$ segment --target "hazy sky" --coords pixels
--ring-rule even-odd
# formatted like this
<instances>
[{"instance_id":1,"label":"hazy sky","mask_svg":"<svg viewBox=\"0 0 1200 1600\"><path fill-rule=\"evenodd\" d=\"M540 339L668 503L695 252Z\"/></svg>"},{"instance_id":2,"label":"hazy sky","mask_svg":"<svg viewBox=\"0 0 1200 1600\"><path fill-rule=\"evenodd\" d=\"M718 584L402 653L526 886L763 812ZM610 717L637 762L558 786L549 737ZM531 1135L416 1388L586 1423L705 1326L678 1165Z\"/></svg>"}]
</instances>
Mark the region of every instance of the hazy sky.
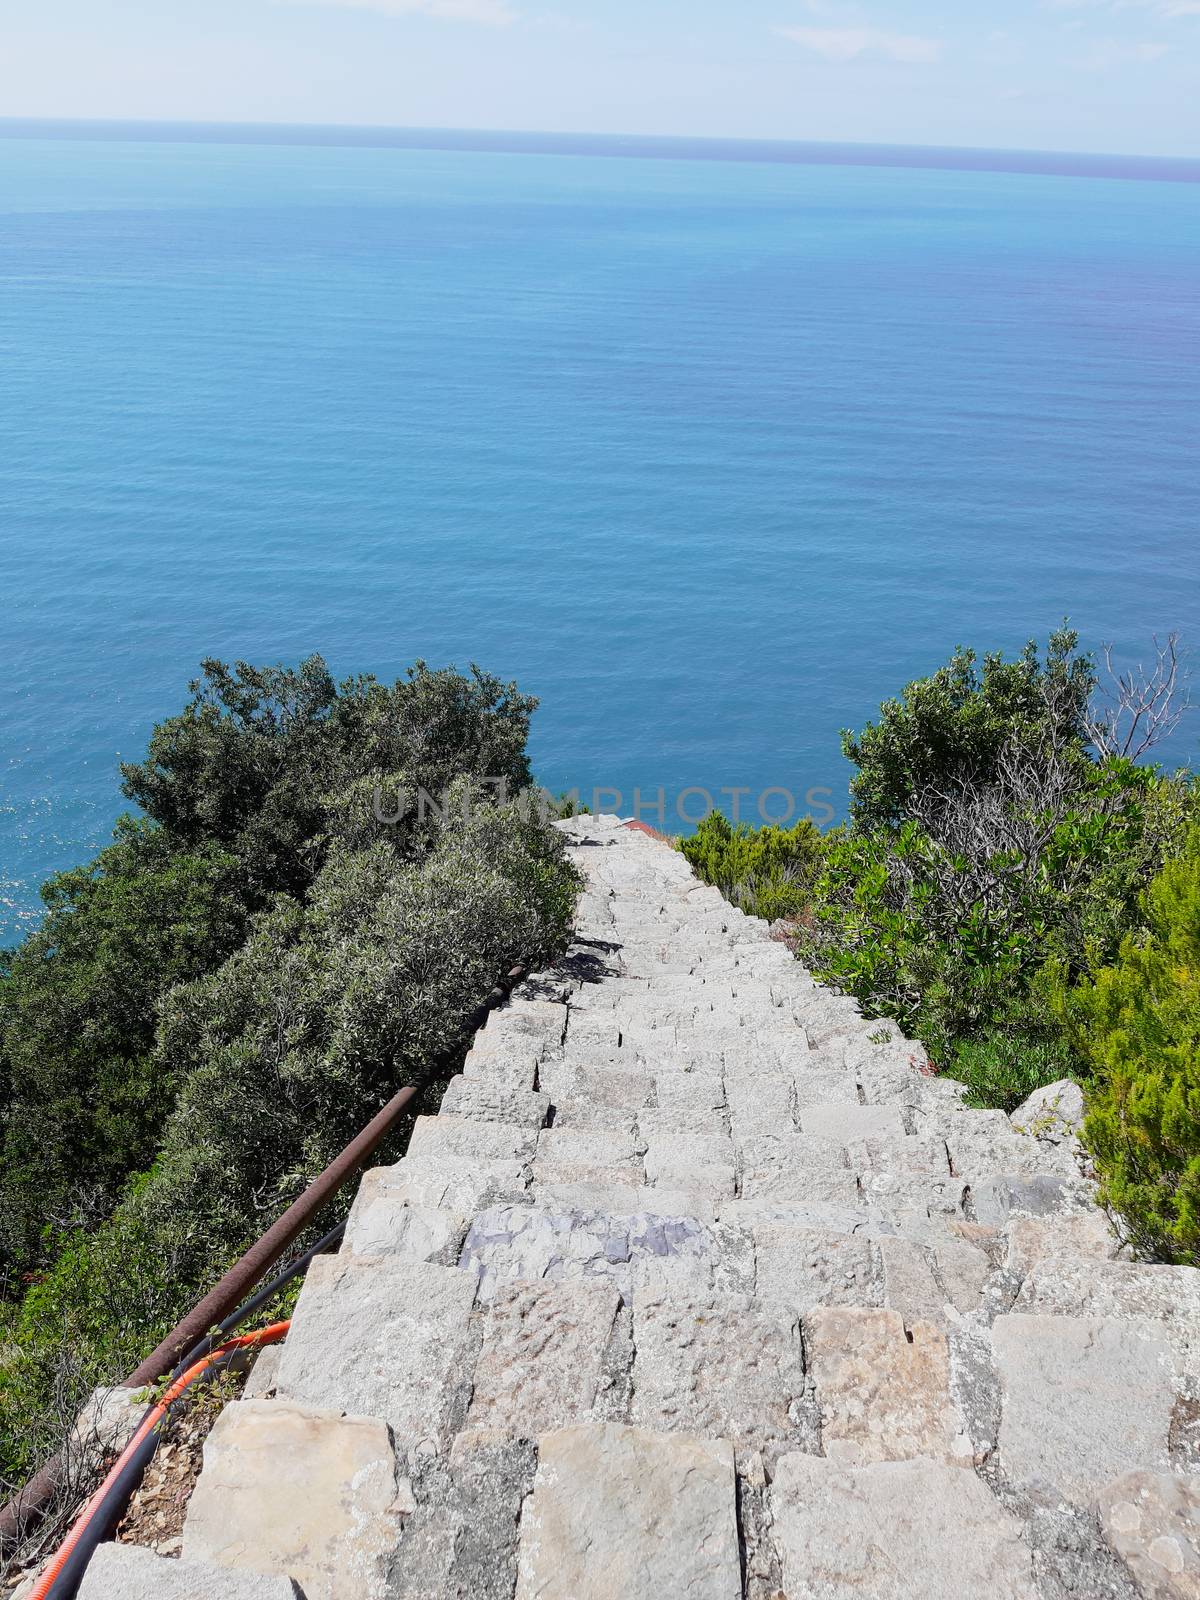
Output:
<instances>
[{"instance_id":1,"label":"hazy sky","mask_svg":"<svg viewBox=\"0 0 1200 1600\"><path fill-rule=\"evenodd\" d=\"M10 10L0 37L0 115L319 122L961 144L1200 156L1200 0L954 0L487 0L119 0L41 0Z\"/></svg>"}]
</instances>

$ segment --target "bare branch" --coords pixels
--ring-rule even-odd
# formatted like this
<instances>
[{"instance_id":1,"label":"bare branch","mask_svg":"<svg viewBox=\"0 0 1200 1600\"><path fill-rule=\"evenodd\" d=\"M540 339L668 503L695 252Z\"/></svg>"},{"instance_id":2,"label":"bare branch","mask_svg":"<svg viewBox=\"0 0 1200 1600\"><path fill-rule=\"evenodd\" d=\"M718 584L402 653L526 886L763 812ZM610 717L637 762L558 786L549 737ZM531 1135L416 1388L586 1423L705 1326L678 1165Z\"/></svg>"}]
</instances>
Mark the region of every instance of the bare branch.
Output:
<instances>
[{"instance_id":1,"label":"bare branch","mask_svg":"<svg viewBox=\"0 0 1200 1600\"><path fill-rule=\"evenodd\" d=\"M1135 761L1176 731L1191 706L1190 673L1176 633L1172 632L1162 644L1154 638L1155 662L1149 669L1140 664L1122 673L1114 667L1112 645L1103 646L1107 680L1099 686L1089 711L1086 728L1089 739L1101 756L1116 756Z\"/></svg>"}]
</instances>

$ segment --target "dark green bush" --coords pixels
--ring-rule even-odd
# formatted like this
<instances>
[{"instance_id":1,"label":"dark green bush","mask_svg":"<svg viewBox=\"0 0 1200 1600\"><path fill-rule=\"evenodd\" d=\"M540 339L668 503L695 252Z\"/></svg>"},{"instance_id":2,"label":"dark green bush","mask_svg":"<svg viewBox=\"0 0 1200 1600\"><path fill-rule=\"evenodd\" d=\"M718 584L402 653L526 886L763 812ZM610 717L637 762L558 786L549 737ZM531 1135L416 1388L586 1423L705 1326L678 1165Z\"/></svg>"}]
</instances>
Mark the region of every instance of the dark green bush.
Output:
<instances>
[{"instance_id":1,"label":"dark green bush","mask_svg":"<svg viewBox=\"0 0 1200 1600\"><path fill-rule=\"evenodd\" d=\"M12 1484L47 1451L92 1385L119 1379L399 1087L462 1039L464 1021L499 975L518 961L545 962L563 946L579 884L559 836L535 805L493 804L498 781L516 791L529 777L523 749L533 702L476 670L469 677L419 666L390 689L363 678L334 689L316 657L297 673L208 664L191 706L156 732L148 762L126 771L130 790L152 817L121 825L117 842L90 867L54 880L47 921L0 975L0 1049L10 1076L3 1177L11 1260L46 1268L23 1296L0 1309L0 1474Z\"/></svg>"}]
</instances>

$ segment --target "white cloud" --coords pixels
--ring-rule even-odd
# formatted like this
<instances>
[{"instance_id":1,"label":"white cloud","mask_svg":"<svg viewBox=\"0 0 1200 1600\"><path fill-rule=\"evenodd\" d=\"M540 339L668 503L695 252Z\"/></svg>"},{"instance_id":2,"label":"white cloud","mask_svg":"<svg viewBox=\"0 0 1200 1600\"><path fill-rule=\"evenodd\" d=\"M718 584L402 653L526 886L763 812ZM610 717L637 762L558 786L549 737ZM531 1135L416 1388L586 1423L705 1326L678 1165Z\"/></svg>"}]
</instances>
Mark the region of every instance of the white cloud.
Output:
<instances>
[{"instance_id":1,"label":"white cloud","mask_svg":"<svg viewBox=\"0 0 1200 1600\"><path fill-rule=\"evenodd\" d=\"M1097 41L1085 55L1076 58L1074 65L1084 71L1103 71L1126 65L1149 64L1160 59L1168 53L1169 45L1150 41L1132 42L1107 38Z\"/></svg>"},{"instance_id":2,"label":"white cloud","mask_svg":"<svg viewBox=\"0 0 1200 1600\"><path fill-rule=\"evenodd\" d=\"M1135 10L1148 11L1157 16L1168 19L1200 15L1200 0L1043 0L1043 5L1052 10L1065 11L1105 10L1113 15Z\"/></svg>"},{"instance_id":3,"label":"white cloud","mask_svg":"<svg viewBox=\"0 0 1200 1600\"><path fill-rule=\"evenodd\" d=\"M517 20L518 14L503 0L278 0L278 3L314 5L366 10L393 17L424 15L442 20L474 23L499 27L508 26Z\"/></svg>"},{"instance_id":4,"label":"white cloud","mask_svg":"<svg viewBox=\"0 0 1200 1600\"><path fill-rule=\"evenodd\" d=\"M868 54L880 54L896 61L910 64L934 62L941 58L943 41L922 36L898 34L868 27L826 29L793 27L781 27L776 30L781 36L834 62L846 62Z\"/></svg>"}]
</instances>

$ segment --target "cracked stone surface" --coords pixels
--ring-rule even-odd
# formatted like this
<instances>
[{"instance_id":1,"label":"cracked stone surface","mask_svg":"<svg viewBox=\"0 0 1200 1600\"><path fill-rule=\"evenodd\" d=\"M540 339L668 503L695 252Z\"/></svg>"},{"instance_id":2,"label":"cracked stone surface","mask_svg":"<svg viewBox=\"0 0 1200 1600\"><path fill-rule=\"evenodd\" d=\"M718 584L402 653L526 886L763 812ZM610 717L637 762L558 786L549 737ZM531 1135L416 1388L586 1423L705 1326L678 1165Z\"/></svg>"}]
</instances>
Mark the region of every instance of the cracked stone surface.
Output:
<instances>
[{"instance_id":1,"label":"cracked stone surface","mask_svg":"<svg viewBox=\"0 0 1200 1600\"><path fill-rule=\"evenodd\" d=\"M539 1443L539 1463L533 1491L522 1512L516 1600L582 1600L586 1597L668 1595L697 1600L737 1600L741 1593L733 1450L727 1441L609 1424L563 1430L544 1436Z\"/></svg>"},{"instance_id":2,"label":"cracked stone surface","mask_svg":"<svg viewBox=\"0 0 1200 1600\"><path fill-rule=\"evenodd\" d=\"M183 1559L295 1578L307 1600L384 1600L388 1568L400 1536L394 1513L397 1488L395 1456L386 1425L374 1419L273 1401L249 1400L227 1405L204 1445L204 1466L190 1500L183 1532Z\"/></svg>"},{"instance_id":3,"label":"cracked stone surface","mask_svg":"<svg viewBox=\"0 0 1200 1600\"><path fill-rule=\"evenodd\" d=\"M907 1331L902 1318L894 1311L828 1307L812 1311L804 1319L805 1350L815 1386L823 1452L828 1459L849 1465L922 1457L970 1467L973 1448L951 1394L949 1357L945 1334L921 1321Z\"/></svg>"},{"instance_id":4,"label":"cracked stone surface","mask_svg":"<svg viewBox=\"0 0 1200 1600\"><path fill-rule=\"evenodd\" d=\"M475 1038L436 1115L418 1117L405 1159L364 1175L340 1255L312 1263L287 1339L219 1422L195 1499L194 1526L225 1553L186 1548L183 1561L106 1554L90 1600L144 1593L185 1600L189 1573L228 1573L203 1582L205 1597L386 1600L938 1600L972 1594L1000 1600L1200 1600L1200 1272L1131 1261L1098 1208L1076 1135L1081 1101L1074 1085L1051 1085L1009 1117L963 1106L963 1086L938 1076L919 1042L813 981L766 928L696 881L681 853L612 817L583 816L558 824L586 881L572 944L553 969L529 977ZM129 1579L103 1579L110 1562L125 1562Z\"/></svg>"},{"instance_id":5,"label":"cracked stone surface","mask_svg":"<svg viewBox=\"0 0 1200 1600\"><path fill-rule=\"evenodd\" d=\"M1001 1387L1000 1462L1005 1476L1015 1484L1047 1483L1071 1501L1084 1501L1121 1471L1139 1466L1162 1469L1169 1465L1168 1438L1179 1383L1171 1350L1153 1324L1098 1318L1075 1318L1014 1314L997 1318L992 1336Z\"/></svg>"},{"instance_id":6,"label":"cracked stone surface","mask_svg":"<svg viewBox=\"0 0 1200 1600\"><path fill-rule=\"evenodd\" d=\"M919 1595L922 1600L962 1600L962 1596L987 1596L989 1600L1037 1600L1029 1548L1022 1539L1020 1525L971 1472L925 1460L885 1463L854 1469L812 1456L792 1455L782 1458L770 1496L787 1600L808 1596L844 1600L894 1600Z\"/></svg>"}]
</instances>

